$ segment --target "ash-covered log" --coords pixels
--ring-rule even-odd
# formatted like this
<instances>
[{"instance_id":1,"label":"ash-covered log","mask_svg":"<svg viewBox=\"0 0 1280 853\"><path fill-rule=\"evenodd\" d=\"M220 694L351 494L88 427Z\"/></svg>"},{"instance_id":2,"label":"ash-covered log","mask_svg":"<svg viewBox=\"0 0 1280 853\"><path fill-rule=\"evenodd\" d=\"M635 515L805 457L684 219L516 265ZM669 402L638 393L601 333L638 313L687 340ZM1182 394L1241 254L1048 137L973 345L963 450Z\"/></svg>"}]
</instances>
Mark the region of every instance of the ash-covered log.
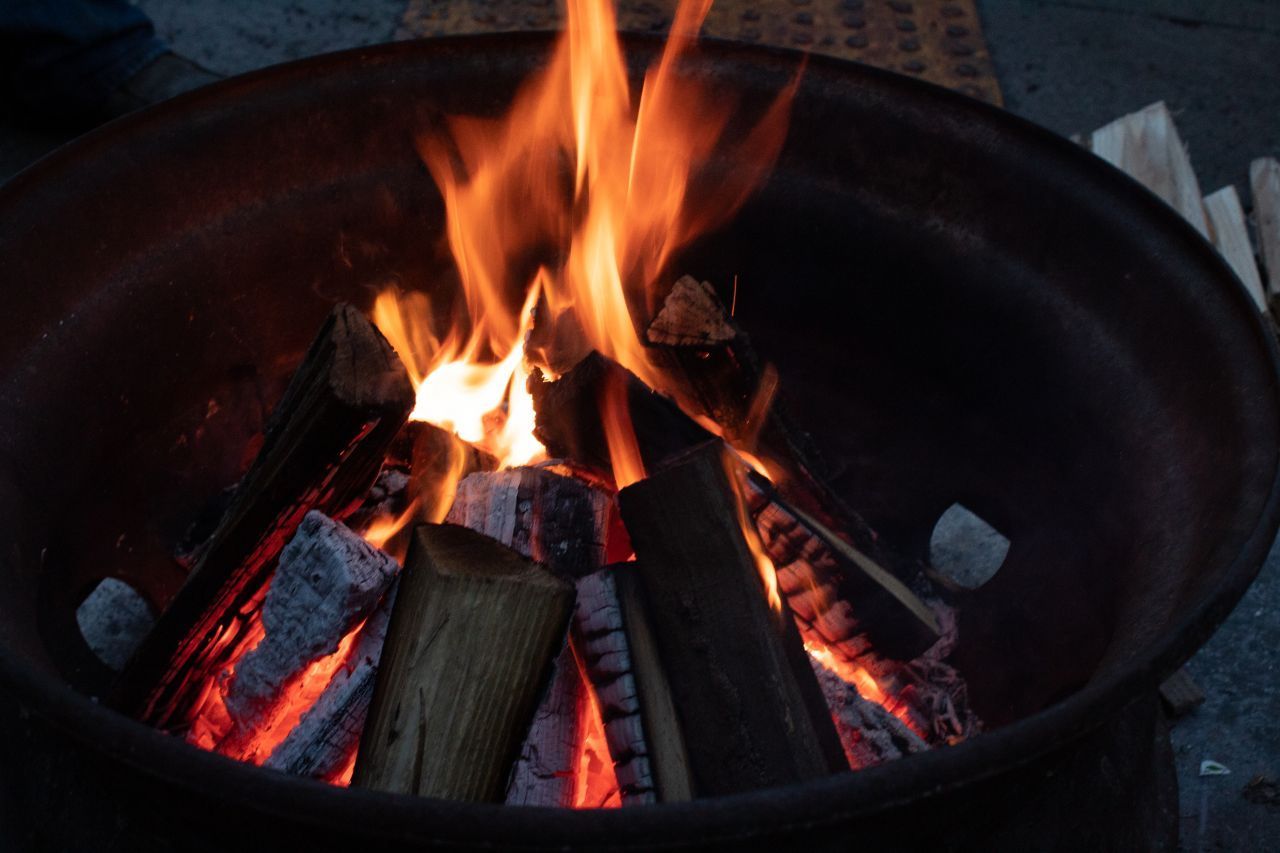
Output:
<instances>
[{"instance_id":1,"label":"ash-covered log","mask_svg":"<svg viewBox=\"0 0 1280 853\"><path fill-rule=\"evenodd\" d=\"M268 424L262 449L241 482L210 540L200 551L188 579L121 676L116 692L117 705L159 728L180 729L189 722L190 711L211 678L225 667L229 656L235 654L249 615L261 605L263 593L280 553L308 511L316 509L338 520L359 504L382 466L387 450L414 405L414 390L400 359L376 328L351 305L336 306L311 346Z\"/></svg>"},{"instance_id":2,"label":"ash-covered log","mask_svg":"<svg viewBox=\"0 0 1280 853\"><path fill-rule=\"evenodd\" d=\"M822 691L830 709L847 759L851 768L858 770L927 750L928 744L899 719L879 705L861 696L857 689L815 661L812 665Z\"/></svg>"},{"instance_id":3,"label":"ash-covered log","mask_svg":"<svg viewBox=\"0 0 1280 853\"><path fill-rule=\"evenodd\" d=\"M506 804L568 808L574 806L577 749L582 735L583 706L587 699L582 678L572 650L566 645L557 655L550 680L540 700L512 771L505 799Z\"/></svg>"},{"instance_id":4,"label":"ash-covered log","mask_svg":"<svg viewBox=\"0 0 1280 853\"><path fill-rule=\"evenodd\" d=\"M564 476L546 468L524 467L502 471L477 473L468 476L459 484L446 520L484 534L572 579L594 571L604 564L605 539L612 502L608 494L574 477Z\"/></svg>"},{"instance_id":5,"label":"ash-covered log","mask_svg":"<svg viewBox=\"0 0 1280 853\"><path fill-rule=\"evenodd\" d=\"M263 766L292 774L332 782L338 781L354 760L376 682L376 675L396 594L394 583L361 629L345 665L337 671L325 689L288 735L270 754Z\"/></svg>"},{"instance_id":6,"label":"ash-covered log","mask_svg":"<svg viewBox=\"0 0 1280 853\"><path fill-rule=\"evenodd\" d=\"M572 584L484 535L453 525L423 524L414 530L377 676L377 683L354 773L355 785L388 791L479 802L502 802L510 770L566 631L574 600Z\"/></svg>"},{"instance_id":7,"label":"ash-covered log","mask_svg":"<svg viewBox=\"0 0 1280 853\"><path fill-rule=\"evenodd\" d=\"M219 751L236 751L234 745L251 737L280 702L286 688L314 661L337 651L343 638L371 615L401 568L387 554L373 547L343 525L314 510L308 513L287 547L282 552L263 605L262 618L265 634L262 640L236 663L235 672L226 695L226 705L233 724Z\"/></svg>"},{"instance_id":8,"label":"ash-covered log","mask_svg":"<svg viewBox=\"0 0 1280 853\"><path fill-rule=\"evenodd\" d=\"M578 580L573 630L574 643L581 654L585 671L595 691L624 806L689 800L693 796L688 761L669 683L659 661L652 631L641 602L635 562L614 564Z\"/></svg>"},{"instance_id":9,"label":"ash-covered log","mask_svg":"<svg viewBox=\"0 0 1280 853\"><path fill-rule=\"evenodd\" d=\"M766 577L746 537L754 535L726 469L723 446L718 442L703 445L675 463L622 490L617 498L636 553L638 576L682 728L696 796L712 796L818 778L848 767L834 726L785 601L767 594Z\"/></svg>"}]
</instances>

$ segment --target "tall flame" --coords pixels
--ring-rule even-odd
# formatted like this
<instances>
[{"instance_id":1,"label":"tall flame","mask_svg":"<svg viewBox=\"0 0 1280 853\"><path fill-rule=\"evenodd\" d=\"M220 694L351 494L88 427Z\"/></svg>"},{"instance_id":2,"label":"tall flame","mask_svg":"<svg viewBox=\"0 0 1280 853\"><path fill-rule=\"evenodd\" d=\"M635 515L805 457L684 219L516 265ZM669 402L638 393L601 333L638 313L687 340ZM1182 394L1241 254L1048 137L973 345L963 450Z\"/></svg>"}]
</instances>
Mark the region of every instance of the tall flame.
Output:
<instances>
[{"instance_id":1,"label":"tall flame","mask_svg":"<svg viewBox=\"0 0 1280 853\"><path fill-rule=\"evenodd\" d=\"M383 293L375 307L374 320L409 362L419 395L414 417L448 428L514 466L538 458L542 449L531 436L532 406L524 387L531 353L525 346L536 314L538 334L555 342L561 364L594 349L622 364L652 387L664 390L662 375L651 365L637 329L646 322L673 254L701 234L728 221L772 167L784 139L795 82L780 93L753 128L743 133L727 133L737 107L732 96L681 73L712 0L681 1L665 49L646 76L637 104L633 104L612 3L601 0L567 0L567 25L547 66L521 88L509 113L500 119L452 118L443 130L419 139L418 150L443 195L447 216L447 238L461 284L461 305L446 335L436 335L433 307L424 295ZM717 156L731 165L689 190ZM557 359L541 352L540 361L554 373Z\"/></svg>"}]
</instances>

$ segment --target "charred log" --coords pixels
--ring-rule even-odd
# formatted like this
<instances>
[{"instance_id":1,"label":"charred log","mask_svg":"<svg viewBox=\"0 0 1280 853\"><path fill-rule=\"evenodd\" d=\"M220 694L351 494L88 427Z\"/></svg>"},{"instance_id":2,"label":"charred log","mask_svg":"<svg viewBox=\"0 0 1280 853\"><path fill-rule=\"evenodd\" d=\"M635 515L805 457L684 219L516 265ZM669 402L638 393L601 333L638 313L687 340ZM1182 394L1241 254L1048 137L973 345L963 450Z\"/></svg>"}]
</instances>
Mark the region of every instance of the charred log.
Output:
<instances>
[{"instance_id":1,"label":"charred log","mask_svg":"<svg viewBox=\"0 0 1280 853\"><path fill-rule=\"evenodd\" d=\"M667 678L658 660L651 629L640 601L634 562L610 566L578 580L573 630L574 643L582 656L584 669L596 695L624 806L689 800L692 795L687 756Z\"/></svg>"},{"instance_id":2,"label":"charred log","mask_svg":"<svg viewBox=\"0 0 1280 853\"><path fill-rule=\"evenodd\" d=\"M354 773L354 784L387 791L480 802L502 802L510 769L566 631L574 599L573 585L495 541L460 526L424 524L414 530L378 673L377 684Z\"/></svg>"},{"instance_id":3,"label":"charred log","mask_svg":"<svg viewBox=\"0 0 1280 853\"><path fill-rule=\"evenodd\" d=\"M333 782L338 781L354 760L373 694L378 666L397 589L393 583L377 608L362 627L345 665L337 671L323 692L285 739L271 753L263 765L291 774Z\"/></svg>"},{"instance_id":4,"label":"charred log","mask_svg":"<svg viewBox=\"0 0 1280 853\"><path fill-rule=\"evenodd\" d=\"M267 426L263 448L243 479L208 544L200 551L190 576L123 673L117 688L117 704L160 728L178 729L187 724L190 710L209 678L224 668L251 614L257 609L280 552L310 509L339 519L357 506L382 466L387 449L405 421L414 403L414 391L399 357L372 324L355 308L342 304L333 311L310 348Z\"/></svg>"},{"instance_id":5,"label":"charred log","mask_svg":"<svg viewBox=\"0 0 1280 853\"><path fill-rule=\"evenodd\" d=\"M854 686L850 685L815 661L813 668L836 725L836 729L850 767L854 769L862 769L893 760L928 749L928 744L901 721L881 706L862 697Z\"/></svg>"},{"instance_id":6,"label":"charred log","mask_svg":"<svg viewBox=\"0 0 1280 853\"><path fill-rule=\"evenodd\" d=\"M505 801L508 805L521 805L570 808L574 805L577 748L582 735L581 726L583 706L586 700L582 678L572 649L566 644L557 656L550 681L538 705L511 774Z\"/></svg>"},{"instance_id":7,"label":"charred log","mask_svg":"<svg viewBox=\"0 0 1280 853\"><path fill-rule=\"evenodd\" d=\"M265 634L261 642L237 661L225 702L234 725L220 751L234 751L233 744L250 736L280 702L284 689L314 661L337 651L343 638L371 615L400 568L389 556L365 542L346 527L315 511L308 513L288 546L282 551L261 612Z\"/></svg>"},{"instance_id":8,"label":"charred log","mask_svg":"<svg viewBox=\"0 0 1280 853\"><path fill-rule=\"evenodd\" d=\"M768 602L759 567L744 535L733 484L726 473L722 446L716 441L618 493L621 512L636 551L638 577L653 625L660 657L678 710L697 796L710 796L821 777L847 766L832 720L785 602L775 611Z\"/></svg>"},{"instance_id":9,"label":"charred log","mask_svg":"<svg viewBox=\"0 0 1280 853\"><path fill-rule=\"evenodd\" d=\"M612 502L609 495L576 478L561 475L546 468L525 467L495 472L471 474L459 484L447 521L475 530L568 577L578 577L596 570L604 563L605 539Z\"/></svg>"}]
</instances>

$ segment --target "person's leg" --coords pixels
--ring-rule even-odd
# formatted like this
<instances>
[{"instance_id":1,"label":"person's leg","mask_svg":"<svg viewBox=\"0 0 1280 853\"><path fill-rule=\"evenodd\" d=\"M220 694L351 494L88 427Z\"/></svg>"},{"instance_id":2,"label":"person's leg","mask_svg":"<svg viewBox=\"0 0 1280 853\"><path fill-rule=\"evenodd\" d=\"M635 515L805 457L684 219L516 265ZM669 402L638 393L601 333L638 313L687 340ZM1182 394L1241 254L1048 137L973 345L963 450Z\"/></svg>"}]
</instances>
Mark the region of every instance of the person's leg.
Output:
<instances>
[{"instance_id":1,"label":"person's leg","mask_svg":"<svg viewBox=\"0 0 1280 853\"><path fill-rule=\"evenodd\" d=\"M125 0L3 0L0 6L0 73L4 73L5 88L20 100L46 113L87 113L100 109L125 83L167 51L144 12Z\"/></svg>"}]
</instances>

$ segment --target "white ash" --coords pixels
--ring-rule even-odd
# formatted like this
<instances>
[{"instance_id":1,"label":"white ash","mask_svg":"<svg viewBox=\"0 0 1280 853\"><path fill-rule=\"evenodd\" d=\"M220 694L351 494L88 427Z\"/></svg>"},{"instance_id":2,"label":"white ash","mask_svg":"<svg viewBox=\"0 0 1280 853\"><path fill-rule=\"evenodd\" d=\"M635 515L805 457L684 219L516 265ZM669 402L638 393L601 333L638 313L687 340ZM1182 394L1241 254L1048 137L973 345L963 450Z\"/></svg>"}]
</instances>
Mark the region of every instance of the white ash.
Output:
<instances>
[{"instance_id":1,"label":"white ash","mask_svg":"<svg viewBox=\"0 0 1280 853\"><path fill-rule=\"evenodd\" d=\"M378 607L360 630L347 665L337 671L321 695L266 760L264 766L296 775L331 781L343 770L355 752L364 727L375 686L377 669L395 599L397 585L393 584Z\"/></svg>"},{"instance_id":2,"label":"white ash","mask_svg":"<svg viewBox=\"0 0 1280 853\"><path fill-rule=\"evenodd\" d=\"M90 650L106 665L116 672L121 670L154 625L155 617L147 601L128 583L115 578L107 578L102 580L77 608L76 619L81 633Z\"/></svg>"},{"instance_id":3,"label":"white ash","mask_svg":"<svg viewBox=\"0 0 1280 853\"><path fill-rule=\"evenodd\" d=\"M575 772L574 763L580 732L581 706L586 700L583 681L572 650L566 645L556 659L550 682L539 704L518 758L513 768L505 800L506 804L572 808L575 789Z\"/></svg>"},{"instance_id":4,"label":"white ash","mask_svg":"<svg viewBox=\"0 0 1280 853\"><path fill-rule=\"evenodd\" d=\"M928 744L896 717L879 705L862 697L855 688L817 662L810 661L830 710L844 751L852 769L862 769L929 749Z\"/></svg>"},{"instance_id":5,"label":"white ash","mask_svg":"<svg viewBox=\"0 0 1280 853\"><path fill-rule=\"evenodd\" d=\"M292 541L284 549L263 605L264 639L239 662L225 704L240 728L251 728L274 703L282 687L314 661L336 651L341 640L351 629L371 614L400 568L390 556L367 543L348 528L313 510L306 515Z\"/></svg>"}]
</instances>

